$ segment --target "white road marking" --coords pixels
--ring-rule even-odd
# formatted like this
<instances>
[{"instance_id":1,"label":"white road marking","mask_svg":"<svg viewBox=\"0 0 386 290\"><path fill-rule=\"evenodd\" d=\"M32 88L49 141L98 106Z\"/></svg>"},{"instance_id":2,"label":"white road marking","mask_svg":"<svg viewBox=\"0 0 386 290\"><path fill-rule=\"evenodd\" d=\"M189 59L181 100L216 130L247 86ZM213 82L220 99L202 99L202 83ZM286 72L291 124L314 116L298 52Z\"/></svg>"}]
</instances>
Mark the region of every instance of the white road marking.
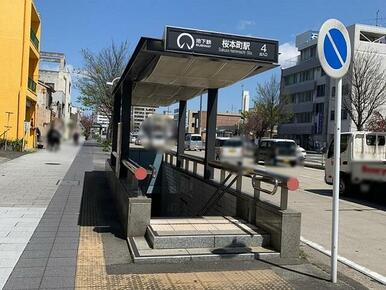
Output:
<instances>
[{"instance_id":1,"label":"white road marking","mask_svg":"<svg viewBox=\"0 0 386 290\"><path fill-rule=\"evenodd\" d=\"M348 259L338 255L338 261L352 268L381 283L385 285L386 285L386 277L382 275L356 263ZM322 246L314 242L308 240L302 237L301 236L301 241L309 246L322 253L328 256L331 256L331 251L326 249Z\"/></svg>"},{"instance_id":2,"label":"white road marking","mask_svg":"<svg viewBox=\"0 0 386 290\"><path fill-rule=\"evenodd\" d=\"M328 33L326 34L330 41L337 56L342 66L343 66L345 62L344 62L340 53L333 39L330 34L330 32L326 32Z\"/></svg>"}]
</instances>

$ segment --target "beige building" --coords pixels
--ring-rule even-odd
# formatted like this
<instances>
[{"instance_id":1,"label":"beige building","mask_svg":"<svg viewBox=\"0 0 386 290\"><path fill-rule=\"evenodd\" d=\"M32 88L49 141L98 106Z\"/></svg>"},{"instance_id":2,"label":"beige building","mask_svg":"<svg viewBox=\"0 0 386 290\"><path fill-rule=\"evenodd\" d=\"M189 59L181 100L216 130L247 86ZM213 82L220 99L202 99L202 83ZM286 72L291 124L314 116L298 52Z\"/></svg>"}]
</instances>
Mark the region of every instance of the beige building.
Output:
<instances>
[{"instance_id":1,"label":"beige building","mask_svg":"<svg viewBox=\"0 0 386 290\"><path fill-rule=\"evenodd\" d=\"M37 94L36 117L36 127L39 129L41 136L45 136L52 120L54 116L51 107L52 99L52 95L55 91L51 86L39 80L37 87Z\"/></svg>"}]
</instances>

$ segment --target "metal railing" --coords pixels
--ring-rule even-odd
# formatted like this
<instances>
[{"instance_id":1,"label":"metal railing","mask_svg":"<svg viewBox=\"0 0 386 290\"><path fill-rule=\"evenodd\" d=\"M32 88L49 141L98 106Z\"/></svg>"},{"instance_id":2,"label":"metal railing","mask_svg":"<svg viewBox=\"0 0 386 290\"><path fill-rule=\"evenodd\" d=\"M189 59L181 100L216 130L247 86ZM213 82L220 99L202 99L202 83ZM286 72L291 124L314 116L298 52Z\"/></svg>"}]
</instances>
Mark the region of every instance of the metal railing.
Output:
<instances>
[{"instance_id":1,"label":"metal railing","mask_svg":"<svg viewBox=\"0 0 386 290\"><path fill-rule=\"evenodd\" d=\"M34 81L30 78L28 78L28 89L33 92L36 93L36 89L37 85L35 81Z\"/></svg>"},{"instance_id":2,"label":"metal railing","mask_svg":"<svg viewBox=\"0 0 386 290\"><path fill-rule=\"evenodd\" d=\"M243 177L249 178L254 190L253 196L255 200L260 200L260 193L275 195L280 190L280 209L285 210L288 208L288 191L296 191L299 187L299 182L297 178L287 176L269 171L264 169L260 169L215 161L207 162L211 167L220 171L220 177L218 191L217 189L213 196L203 210L198 213L205 214L211 205L213 205L222 197L225 192L228 192L233 195L241 193L242 189ZM179 155L180 163L179 169L202 178L205 170L202 170L202 175L198 170L198 164L204 165L204 158L193 156L186 154ZM177 154L173 151L166 151L164 161L173 166L177 166ZM191 171L190 163L194 164ZM266 188L267 185L272 186L272 188ZM215 180L211 180L211 182L218 182ZM231 187L235 184L235 189ZM265 187L261 186L265 183Z\"/></svg>"},{"instance_id":3,"label":"metal railing","mask_svg":"<svg viewBox=\"0 0 386 290\"><path fill-rule=\"evenodd\" d=\"M143 188L142 184L140 187L140 182L145 181L148 177L149 176L153 176L155 173L155 168L151 166L150 170L146 169L138 164L133 160L131 159L127 159L129 160L123 160L121 161L123 166L127 169L129 174L127 176L129 180L129 184L131 187L131 189L137 193L137 196L144 196L144 192L140 189L142 188L143 190ZM146 189L144 189L145 192L146 194Z\"/></svg>"},{"instance_id":4,"label":"metal railing","mask_svg":"<svg viewBox=\"0 0 386 290\"><path fill-rule=\"evenodd\" d=\"M35 32L31 29L30 32L30 39L32 43L35 47L38 51L39 49L39 44L40 44Z\"/></svg>"}]
</instances>

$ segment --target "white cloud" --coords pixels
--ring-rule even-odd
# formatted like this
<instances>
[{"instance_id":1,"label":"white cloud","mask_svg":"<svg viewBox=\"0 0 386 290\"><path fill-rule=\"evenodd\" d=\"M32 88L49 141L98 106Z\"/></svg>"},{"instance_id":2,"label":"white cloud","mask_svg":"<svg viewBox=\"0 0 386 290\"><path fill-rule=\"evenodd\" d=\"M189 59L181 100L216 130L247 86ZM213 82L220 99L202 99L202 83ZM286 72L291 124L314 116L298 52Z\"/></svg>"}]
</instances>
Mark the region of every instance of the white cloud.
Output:
<instances>
[{"instance_id":1,"label":"white cloud","mask_svg":"<svg viewBox=\"0 0 386 290\"><path fill-rule=\"evenodd\" d=\"M279 63L282 67L283 68L294 65L296 61L296 57L300 54L298 50L293 42L287 42L279 46Z\"/></svg>"},{"instance_id":2,"label":"white cloud","mask_svg":"<svg viewBox=\"0 0 386 290\"><path fill-rule=\"evenodd\" d=\"M237 27L239 30L243 30L247 29L247 28L255 25L256 24L255 21L251 20L240 20Z\"/></svg>"}]
</instances>

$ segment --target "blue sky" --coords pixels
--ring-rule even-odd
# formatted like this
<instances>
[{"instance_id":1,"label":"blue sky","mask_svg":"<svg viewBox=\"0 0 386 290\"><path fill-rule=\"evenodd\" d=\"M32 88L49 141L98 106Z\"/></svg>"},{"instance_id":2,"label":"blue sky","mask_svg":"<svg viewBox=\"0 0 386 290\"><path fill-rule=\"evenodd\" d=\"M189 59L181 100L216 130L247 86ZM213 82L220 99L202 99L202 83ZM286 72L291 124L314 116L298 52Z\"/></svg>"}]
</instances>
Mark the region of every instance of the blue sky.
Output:
<instances>
[{"instance_id":1,"label":"blue sky","mask_svg":"<svg viewBox=\"0 0 386 290\"><path fill-rule=\"evenodd\" d=\"M231 1L227 0L140 0L35 0L42 19L42 30L41 49L47 51L62 52L66 54L67 62L75 68L82 68L81 48L88 48L96 52L105 47L113 40L118 42L128 40L132 51L141 36L161 38L165 25L179 26L230 33L243 34L280 40L282 59L290 58L296 55L296 51L294 47L295 35L308 30L318 30L323 22L329 18L337 18L347 25L355 23L375 24L376 11L380 9L381 24L386 27L386 9L385 0L284 0L280 1L236 0ZM280 69L275 69L241 82L233 86L219 90L219 111L236 111L240 108L241 84L254 96L257 83L266 81L272 74L280 75ZM199 105L199 97L188 102L188 109L197 109ZM78 93L75 89L71 95L76 104Z\"/></svg>"}]
</instances>

